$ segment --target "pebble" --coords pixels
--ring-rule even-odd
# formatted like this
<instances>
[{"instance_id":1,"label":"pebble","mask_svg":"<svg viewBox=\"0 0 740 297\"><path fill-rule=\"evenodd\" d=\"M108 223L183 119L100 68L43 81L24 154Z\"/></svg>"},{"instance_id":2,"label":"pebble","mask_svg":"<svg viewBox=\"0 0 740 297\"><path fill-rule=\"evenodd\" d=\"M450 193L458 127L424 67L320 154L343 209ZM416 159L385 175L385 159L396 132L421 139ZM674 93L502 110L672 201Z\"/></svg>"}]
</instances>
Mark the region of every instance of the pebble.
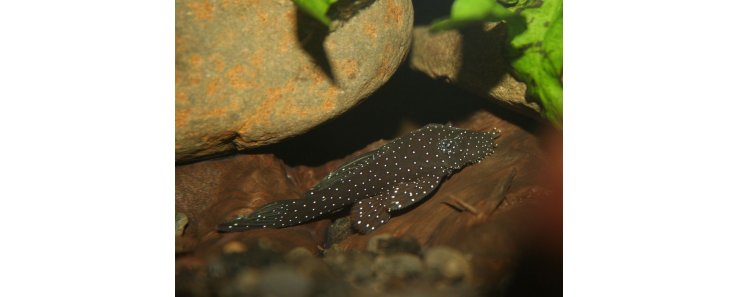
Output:
<instances>
[{"instance_id":1,"label":"pebble","mask_svg":"<svg viewBox=\"0 0 740 297\"><path fill-rule=\"evenodd\" d=\"M234 282L233 286L228 286L224 287L225 290L221 291L221 296L252 296L258 294L259 286L262 279L262 273L255 269L245 269L237 275Z\"/></svg>"},{"instance_id":2,"label":"pebble","mask_svg":"<svg viewBox=\"0 0 740 297\"><path fill-rule=\"evenodd\" d=\"M299 297L318 296L330 297L349 296L400 296L404 297L421 296L475 296L471 290L472 268L469 258L459 251L449 247L440 246L428 248L423 252L413 253L420 248L413 238L396 238L386 234L374 236L368 250L345 250L335 245L324 251L323 256L318 256L305 247L296 247L286 253L279 253L279 245L266 239L243 242L236 240L226 243L219 254L207 260L206 274L196 269L177 272L178 295L235 297L240 296Z\"/></svg>"},{"instance_id":3,"label":"pebble","mask_svg":"<svg viewBox=\"0 0 740 297\"><path fill-rule=\"evenodd\" d=\"M302 261L302 260L309 259L314 257L314 254L306 248L304 247L297 247L288 252L284 257L289 263L298 263Z\"/></svg>"},{"instance_id":4,"label":"pebble","mask_svg":"<svg viewBox=\"0 0 740 297\"><path fill-rule=\"evenodd\" d=\"M189 221L189 220L186 214L178 212L177 214L176 212L176 236L182 236L187 225Z\"/></svg>"},{"instance_id":5,"label":"pebble","mask_svg":"<svg viewBox=\"0 0 740 297\"><path fill-rule=\"evenodd\" d=\"M423 268L423 264L420 258L411 254L400 253L386 256L381 255L376 258L372 266L372 268L380 279L392 278L397 278L406 279L413 278L421 274Z\"/></svg>"},{"instance_id":6,"label":"pebble","mask_svg":"<svg viewBox=\"0 0 740 297\"><path fill-rule=\"evenodd\" d=\"M443 246L436 246L428 249L424 254L424 262L427 268L431 270L437 277L441 277L442 279L452 283L461 281L470 282L472 278L472 267L468 258L459 251L449 247Z\"/></svg>"},{"instance_id":7,"label":"pebble","mask_svg":"<svg viewBox=\"0 0 740 297\"><path fill-rule=\"evenodd\" d=\"M352 233L350 218L351 217L347 216L335 220L328 228L327 232L327 236L326 245L329 246L340 242L349 237Z\"/></svg>"},{"instance_id":8,"label":"pebble","mask_svg":"<svg viewBox=\"0 0 740 297\"><path fill-rule=\"evenodd\" d=\"M421 250L419 243L414 238L409 236L399 237L394 237L390 234L382 234L372 237L368 242L366 251L378 254L385 254L385 255L397 253L419 254Z\"/></svg>"},{"instance_id":9,"label":"pebble","mask_svg":"<svg viewBox=\"0 0 740 297\"><path fill-rule=\"evenodd\" d=\"M307 276L296 271L291 267L287 265L275 265L267 269L260 284L261 296L290 297L305 297L310 295L312 284L311 279Z\"/></svg>"},{"instance_id":10,"label":"pebble","mask_svg":"<svg viewBox=\"0 0 740 297\"><path fill-rule=\"evenodd\" d=\"M372 279L374 273L372 268L373 260L372 256L367 253L355 251L343 251L335 245L328 249L323 261L330 265L336 272L346 280L354 284L363 284Z\"/></svg>"},{"instance_id":11,"label":"pebble","mask_svg":"<svg viewBox=\"0 0 740 297\"><path fill-rule=\"evenodd\" d=\"M247 251L247 247L242 243L237 241L232 241L225 244L222 249L224 254L237 253L242 253L246 251Z\"/></svg>"}]
</instances>

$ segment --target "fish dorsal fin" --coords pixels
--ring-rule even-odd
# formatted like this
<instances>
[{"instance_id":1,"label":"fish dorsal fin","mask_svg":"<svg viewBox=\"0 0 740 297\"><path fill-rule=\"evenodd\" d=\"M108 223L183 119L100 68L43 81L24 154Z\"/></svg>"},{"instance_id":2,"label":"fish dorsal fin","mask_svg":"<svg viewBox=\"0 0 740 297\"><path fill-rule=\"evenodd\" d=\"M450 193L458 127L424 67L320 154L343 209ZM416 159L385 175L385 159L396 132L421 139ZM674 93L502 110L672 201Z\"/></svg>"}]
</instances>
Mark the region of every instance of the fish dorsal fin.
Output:
<instances>
[{"instance_id":1,"label":"fish dorsal fin","mask_svg":"<svg viewBox=\"0 0 740 297\"><path fill-rule=\"evenodd\" d=\"M325 189L330 187L338 181L343 179L348 176L353 174L366 165L368 160L369 161L373 160L380 154L382 147L380 148L360 155L337 168L328 174L328 175L312 188L312 190L316 191Z\"/></svg>"}]
</instances>

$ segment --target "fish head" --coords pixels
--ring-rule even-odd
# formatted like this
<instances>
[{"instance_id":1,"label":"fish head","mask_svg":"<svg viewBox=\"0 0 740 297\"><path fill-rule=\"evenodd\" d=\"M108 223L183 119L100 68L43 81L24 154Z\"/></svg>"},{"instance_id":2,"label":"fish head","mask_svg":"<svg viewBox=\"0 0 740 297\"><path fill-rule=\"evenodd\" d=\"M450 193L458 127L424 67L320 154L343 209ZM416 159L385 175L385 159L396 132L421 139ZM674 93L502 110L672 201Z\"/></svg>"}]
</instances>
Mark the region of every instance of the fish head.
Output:
<instances>
[{"instance_id":1,"label":"fish head","mask_svg":"<svg viewBox=\"0 0 740 297\"><path fill-rule=\"evenodd\" d=\"M457 170L469 164L478 163L488 156L493 153L496 146L495 141L500 135L500 131L496 130L491 132L483 131L475 131L444 125L433 124L427 126L429 130L429 135L433 138L432 142L436 151L435 156L438 156L440 163L445 169L452 170Z\"/></svg>"}]
</instances>

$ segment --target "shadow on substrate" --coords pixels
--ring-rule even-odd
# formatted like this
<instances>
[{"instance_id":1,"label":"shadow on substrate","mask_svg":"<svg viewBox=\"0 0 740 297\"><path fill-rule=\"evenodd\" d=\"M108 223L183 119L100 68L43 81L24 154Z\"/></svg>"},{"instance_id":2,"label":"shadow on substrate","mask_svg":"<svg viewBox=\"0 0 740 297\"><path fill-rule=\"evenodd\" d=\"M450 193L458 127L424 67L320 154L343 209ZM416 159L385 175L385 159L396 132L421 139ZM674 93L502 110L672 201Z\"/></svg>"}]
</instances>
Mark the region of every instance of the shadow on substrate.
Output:
<instances>
[{"instance_id":1,"label":"shadow on substrate","mask_svg":"<svg viewBox=\"0 0 740 297\"><path fill-rule=\"evenodd\" d=\"M380 139L389 140L399 136L409 127L417 128L429 123L444 123L464 120L476 111L486 110L531 132L538 130L538 124L527 118L514 114L492 102L475 96L467 92L440 81L433 80L418 72L412 71L405 62L388 82L372 95L359 104L343 114L303 134L278 143L245 152L246 153L273 153L289 166L303 165L312 166L319 166L329 161L342 158Z\"/></svg>"}]
</instances>

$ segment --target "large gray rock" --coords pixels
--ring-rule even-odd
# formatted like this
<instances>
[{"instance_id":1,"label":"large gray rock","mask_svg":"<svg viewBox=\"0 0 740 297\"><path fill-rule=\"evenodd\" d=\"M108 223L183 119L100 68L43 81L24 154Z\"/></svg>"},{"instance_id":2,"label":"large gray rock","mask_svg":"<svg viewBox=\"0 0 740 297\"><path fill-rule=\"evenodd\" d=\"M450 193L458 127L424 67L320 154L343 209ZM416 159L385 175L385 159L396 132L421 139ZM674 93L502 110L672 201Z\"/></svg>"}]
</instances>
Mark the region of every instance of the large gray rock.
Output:
<instances>
[{"instance_id":1,"label":"large gray rock","mask_svg":"<svg viewBox=\"0 0 740 297\"><path fill-rule=\"evenodd\" d=\"M270 144L301 133L345 111L366 97L388 80L405 57L410 47L413 12L410 0L379 0L361 11L335 31L322 38L321 27L311 26L306 17L298 14L295 5L289 0L246 0L216 1L176 0L176 161L184 161L226 152Z\"/></svg>"},{"instance_id":2,"label":"large gray rock","mask_svg":"<svg viewBox=\"0 0 740 297\"><path fill-rule=\"evenodd\" d=\"M525 84L516 80L509 72L509 65L504 55L505 29L495 23L488 23L478 26L471 26L460 30L446 31L434 34L430 32L429 27L416 27L413 32L414 38L410 60L411 68L420 71L435 79L444 79L451 83L478 95L492 100L523 114L539 119L540 108L536 103L529 101L525 98L526 88Z\"/></svg>"}]
</instances>

